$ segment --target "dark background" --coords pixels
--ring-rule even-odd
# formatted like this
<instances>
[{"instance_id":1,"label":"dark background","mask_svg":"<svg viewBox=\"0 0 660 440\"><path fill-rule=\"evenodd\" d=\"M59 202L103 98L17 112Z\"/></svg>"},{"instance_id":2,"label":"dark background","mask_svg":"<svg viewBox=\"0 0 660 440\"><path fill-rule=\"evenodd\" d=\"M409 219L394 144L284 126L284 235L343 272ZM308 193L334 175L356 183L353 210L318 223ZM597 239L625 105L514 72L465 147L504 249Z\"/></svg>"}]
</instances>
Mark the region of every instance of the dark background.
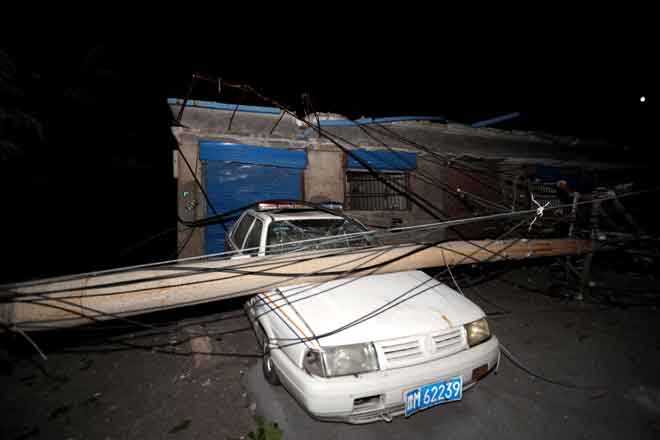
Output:
<instances>
[{"instance_id":1,"label":"dark background","mask_svg":"<svg viewBox=\"0 0 660 440\"><path fill-rule=\"evenodd\" d=\"M558 38L560 26L542 43L526 41L526 35L490 34L460 49L448 39L423 38L355 39L335 40L277 33L256 43L228 31L209 38L190 38L185 32L150 41L89 41L79 34L69 37L6 40L0 46L0 94L2 155L0 159L0 180L3 189L2 218L4 265L0 282L114 267L170 258L176 250L176 188L172 173L172 119L165 99L186 96L193 71L232 82L247 83L303 115L302 93L308 93L316 111L339 113L351 118L366 116L440 115L457 122L470 123L516 111L523 115L497 128L541 131L607 141L626 147L621 153L646 161L655 160L656 77L650 32L641 24L633 32L614 26L576 38ZM190 98L245 104L269 105L226 88L218 92L216 84L199 82ZM173 230L148 245L131 250L133 244L169 228Z\"/></svg>"}]
</instances>

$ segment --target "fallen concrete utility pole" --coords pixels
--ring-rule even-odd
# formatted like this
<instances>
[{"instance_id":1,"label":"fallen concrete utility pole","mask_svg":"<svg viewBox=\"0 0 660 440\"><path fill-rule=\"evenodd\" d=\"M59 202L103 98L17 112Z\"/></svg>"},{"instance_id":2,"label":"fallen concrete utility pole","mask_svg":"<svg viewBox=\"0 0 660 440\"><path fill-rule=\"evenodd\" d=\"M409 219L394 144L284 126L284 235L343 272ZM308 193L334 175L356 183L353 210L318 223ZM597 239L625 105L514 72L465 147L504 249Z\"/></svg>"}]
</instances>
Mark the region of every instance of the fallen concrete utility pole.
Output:
<instances>
[{"instance_id":1,"label":"fallen concrete utility pole","mask_svg":"<svg viewBox=\"0 0 660 440\"><path fill-rule=\"evenodd\" d=\"M426 248L420 245L375 248L361 251L332 249L259 257L250 257L219 260L202 260L88 276L55 278L0 286L0 293L8 302L0 304L0 322L10 328L14 326L28 330L74 326L104 320L240 296L244 296L286 285L325 281L342 276L347 271L354 271L353 276L392 272L451 265L497 261L505 259L520 259L588 253L593 248L590 241L566 239L542 240L483 240L471 242L457 241Z\"/></svg>"}]
</instances>

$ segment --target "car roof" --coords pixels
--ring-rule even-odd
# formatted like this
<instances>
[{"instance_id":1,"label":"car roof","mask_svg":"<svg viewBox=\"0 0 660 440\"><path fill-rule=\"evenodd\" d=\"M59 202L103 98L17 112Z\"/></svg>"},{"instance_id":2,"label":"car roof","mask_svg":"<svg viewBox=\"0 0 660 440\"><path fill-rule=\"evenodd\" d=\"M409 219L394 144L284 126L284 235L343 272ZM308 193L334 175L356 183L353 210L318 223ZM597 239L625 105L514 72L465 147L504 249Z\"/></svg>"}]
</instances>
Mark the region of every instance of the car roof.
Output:
<instances>
[{"instance_id":1,"label":"car roof","mask_svg":"<svg viewBox=\"0 0 660 440\"><path fill-rule=\"evenodd\" d=\"M285 209L282 210L255 211L255 215L264 217L268 216L271 217L274 221L297 220L342 220L343 217L326 212L317 210L301 209Z\"/></svg>"}]
</instances>

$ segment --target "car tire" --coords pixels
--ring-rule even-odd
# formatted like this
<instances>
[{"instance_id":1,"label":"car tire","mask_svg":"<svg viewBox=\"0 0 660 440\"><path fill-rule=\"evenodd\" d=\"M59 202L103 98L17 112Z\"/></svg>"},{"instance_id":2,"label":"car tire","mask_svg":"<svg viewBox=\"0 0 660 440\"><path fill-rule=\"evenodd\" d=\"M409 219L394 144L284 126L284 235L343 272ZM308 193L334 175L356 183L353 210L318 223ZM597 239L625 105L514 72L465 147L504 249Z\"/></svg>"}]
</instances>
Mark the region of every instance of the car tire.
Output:
<instances>
[{"instance_id":1,"label":"car tire","mask_svg":"<svg viewBox=\"0 0 660 440\"><path fill-rule=\"evenodd\" d=\"M264 377L267 382L272 385L276 386L281 384L278 376L277 371L272 359L270 352L268 339L266 338L264 342L264 351L262 361L262 368Z\"/></svg>"},{"instance_id":2,"label":"car tire","mask_svg":"<svg viewBox=\"0 0 660 440\"><path fill-rule=\"evenodd\" d=\"M263 374L266 381L273 386L277 386L281 384L275 367L269 352L268 354L264 354L263 361L262 359Z\"/></svg>"}]
</instances>

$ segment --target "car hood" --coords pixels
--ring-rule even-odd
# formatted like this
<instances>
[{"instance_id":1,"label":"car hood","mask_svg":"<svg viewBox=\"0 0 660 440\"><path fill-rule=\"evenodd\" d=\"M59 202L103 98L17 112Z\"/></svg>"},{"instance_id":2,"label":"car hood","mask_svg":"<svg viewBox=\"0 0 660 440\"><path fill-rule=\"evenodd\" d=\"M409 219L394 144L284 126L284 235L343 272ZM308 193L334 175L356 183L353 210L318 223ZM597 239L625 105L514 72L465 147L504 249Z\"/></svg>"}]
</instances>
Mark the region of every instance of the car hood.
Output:
<instances>
[{"instance_id":1,"label":"car hood","mask_svg":"<svg viewBox=\"0 0 660 440\"><path fill-rule=\"evenodd\" d=\"M454 328L484 317L484 312L472 302L457 292L420 271L409 271L336 280L320 284L309 284L280 288L281 294L287 297L290 305L286 306L300 326L321 337L318 342L323 346L331 346L355 343L387 340L400 337L425 334ZM403 299L407 300L393 307L387 307ZM378 309L383 312L374 314Z\"/></svg>"}]
</instances>

